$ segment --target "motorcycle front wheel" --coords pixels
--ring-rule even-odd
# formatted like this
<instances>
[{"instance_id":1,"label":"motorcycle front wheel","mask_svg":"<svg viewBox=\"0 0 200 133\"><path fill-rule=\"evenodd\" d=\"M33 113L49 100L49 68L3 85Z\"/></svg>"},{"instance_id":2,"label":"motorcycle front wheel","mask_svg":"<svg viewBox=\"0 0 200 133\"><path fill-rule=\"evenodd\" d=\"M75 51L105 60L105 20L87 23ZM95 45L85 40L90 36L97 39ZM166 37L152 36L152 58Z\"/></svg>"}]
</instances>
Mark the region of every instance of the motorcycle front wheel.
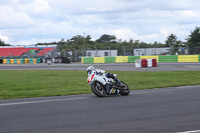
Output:
<instances>
[{"instance_id":1,"label":"motorcycle front wheel","mask_svg":"<svg viewBox=\"0 0 200 133\"><path fill-rule=\"evenodd\" d=\"M120 93L122 96L126 96L129 95L130 91L130 90L127 84L121 81L120 80L121 87L122 85L120 92Z\"/></svg>"},{"instance_id":2,"label":"motorcycle front wheel","mask_svg":"<svg viewBox=\"0 0 200 133\"><path fill-rule=\"evenodd\" d=\"M95 83L91 85L91 89L94 94L99 97L105 97L106 95L106 91L103 86L100 82L95 82Z\"/></svg>"}]
</instances>

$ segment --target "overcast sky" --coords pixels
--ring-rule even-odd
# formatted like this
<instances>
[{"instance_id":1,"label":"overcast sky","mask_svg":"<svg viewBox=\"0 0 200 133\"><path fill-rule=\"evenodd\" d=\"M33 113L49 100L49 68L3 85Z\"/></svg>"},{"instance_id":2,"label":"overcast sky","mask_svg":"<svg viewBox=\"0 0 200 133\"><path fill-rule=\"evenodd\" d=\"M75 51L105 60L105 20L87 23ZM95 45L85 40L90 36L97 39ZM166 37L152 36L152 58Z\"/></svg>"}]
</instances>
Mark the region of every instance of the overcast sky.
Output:
<instances>
[{"instance_id":1,"label":"overcast sky","mask_svg":"<svg viewBox=\"0 0 200 133\"><path fill-rule=\"evenodd\" d=\"M130 39L134 40L138 40L149 43L156 41L164 43L169 34L174 33L180 41L185 41L186 38L195 28L200 26L200 0L0 0L0 39L7 43L14 45L29 45L39 43L60 41L63 37L65 40L73 38L73 36L86 34L91 36L94 41L104 34L114 35L119 39L130 41Z\"/></svg>"}]
</instances>

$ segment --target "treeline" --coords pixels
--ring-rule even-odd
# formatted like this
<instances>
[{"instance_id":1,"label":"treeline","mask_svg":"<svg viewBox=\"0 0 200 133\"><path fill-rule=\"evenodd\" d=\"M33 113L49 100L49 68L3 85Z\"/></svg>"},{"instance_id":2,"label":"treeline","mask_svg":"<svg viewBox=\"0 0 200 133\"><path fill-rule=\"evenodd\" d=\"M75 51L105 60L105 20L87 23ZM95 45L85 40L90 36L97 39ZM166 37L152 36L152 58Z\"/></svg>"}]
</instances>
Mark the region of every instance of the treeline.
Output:
<instances>
[{"instance_id":1,"label":"treeline","mask_svg":"<svg viewBox=\"0 0 200 133\"><path fill-rule=\"evenodd\" d=\"M121 40L116 38L114 35L110 35L104 34L98 39L94 41L92 40L90 35L88 35L85 37L80 35L74 36L70 39L66 40L62 39L58 42L46 43L39 43L35 45L50 45L57 44L59 49L62 50L72 51L77 50L98 50L113 49L118 50L119 55L124 55L124 50L127 56L128 55L133 55L133 49L136 48L142 48L161 47L167 47L167 45L162 43L154 42L153 44L149 44L144 42L140 42L139 40L131 40L127 42L128 41L121 41Z\"/></svg>"},{"instance_id":2,"label":"treeline","mask_svg":"<svg viewBox=\"0 0 200 133\"><path fill-rule=\"evenodd\" d=\"M172 54L179 53L180 48L188 49L189 54L200 54L200 27L196 27L186 38L185 41L183 41L179 40L175 34L170 34L166 39L164 44L156 41L153 43L147 43L137 40L122 41L122 40L117 38L113 35L108 35L106 34L102 35L99 39L92 41L90 35L84 36L80 35L74 36L70 39L66 40L62 39L58 42L46 43L39 43L35 45L48 45L57 44L59 49L72 50L90 50L99 49L97 50L106 49L117 49L120 54L124 53L124 50L127 55L133 54L133 49L136 48L142 48L167 47L171 47L171 50L169 54Z\"/></svg>"},{"instance_id":3,"label":"treeline","mask_svg":"<svg viewBox=\"0 0 200 133\"><path fill-rule=\"evenodd\" d=\"M63 50L71 51L78 50L90 50L99 49L97 50L106 49L117 49L119 54L125 53L128 55L132 55L133 53L133 49L136 48L144 48L165 47L171 47L171 49L170 54L174 54L179 51L180 47L188 49L190 55L191 54L200 54L200 27L196 27L186 38L185 41L183 41L179 40L175 34L170 34L166 39L164 44L156 41L153 43L146 43L141 40L134 40L130 39L129 41L121 41L123 40L117 38L113 35L109 35L105 34L100 37L100 38L96 40L92 40L91 36L89 35L78 35L74 36L70 39L65 40L64 38L57 42L45 43L38 43L34 45L58 45L58 49ZM9 44L5 44L0 38L0 46L9 46Z\"/></svg>"}]
</instances>

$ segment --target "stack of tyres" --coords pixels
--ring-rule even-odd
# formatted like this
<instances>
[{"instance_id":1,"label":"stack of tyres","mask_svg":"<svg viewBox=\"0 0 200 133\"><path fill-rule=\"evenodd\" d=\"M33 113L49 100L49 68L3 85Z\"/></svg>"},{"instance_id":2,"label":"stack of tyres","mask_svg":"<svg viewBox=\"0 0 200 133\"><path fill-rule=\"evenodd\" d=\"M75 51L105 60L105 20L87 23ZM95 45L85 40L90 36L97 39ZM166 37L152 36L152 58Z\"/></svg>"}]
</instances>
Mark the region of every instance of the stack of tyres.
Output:
<instances>
[{"instance_id":1,"label":"stack of tyres","mask_svg":"<svg viewBox=\"0 0 200 133\"><path fill-rule=\"evenodd\" d=\"M141 59L136 59L135 62L135 67L137 68L141 68L142 66Z\"/></svg>"},{"instance_id":2,"label":"stack of tyres","mask_svg":"<svg viewBox=\"0 0 200 133\"><path fill-rule=\"evenodd\" d=\"M142 59L141 63L142 61L142 67L147 67L147 59Z\"/></svg>"},{"instance_id":3,"label":"stack of tyres","mask_svg":"<svg viewBox=\"0 0 200 133\"><path fill-rule=\"evenodd\" d=\"M7 64L10 64L10 59L7 59Z\"/></svg>"},{"instance_id":4,"label":"stack of tyres","mask_svg":"<svg viewBox=\"0 0 200 133\"><path fill-rule=\"evenodd\" d=\"M40 58L35 59L38 60L35 62L40 63L41 63L40 60L41 62Z\"/></svg>"},{"instance_id":5,"label":"stack of tyres","mask_svg":"<svg viewBox=\"0 0 200 133\"><path fill-rule=\"evenodd\" d=\"M21 60L19 59L17 59L17 64L21 64Z\"/></svg>"},{"instance_id":6,"label":"stack of tyres","mask_svg":"<svg viewBox=\"0 0 200 133\"><path fill-rule=\"evenodd\" d=\"M33 64L33 58L29 58L29 63Z\"/></svg>"},{"instance_id":7,"label":"stack of tyres","mask_svg":"<svg viewBox=\"0 0 200 133\"><path fill-rule=\"evenodd\" d=\"M22 64L24 63L24 59L22 57L20 60L21 65Z\"/></svg>"},{"instance_id":8,"label":"stack of tyres","mask_svg":"<svg viewBox=\"0 0 200 133\"><path fill-rule=\"evenodd\" d=\"M43 62L43 58L40 58L40 63L44 63L46 62Z\"/></svg>"},{"instance_id":9,"label":"stack of tyres","mask_svg":"<svg viewBox=\"0 0 200 133\"><path fill-rule=\"evenodd\" d=\"M152 59L152 67L157 67L157 59Z\"/></svg>"},{"instance_id":10,"label":"stack of tyres","mask_svg":"<svg viewBox=\"0 0 200 133\"><path fill-rule=\"evenodd\" d=\"M7 59L3 59L3 64L7 64Z\"/></svg>"},{"instance_id":11,"label":"stack of tyres","mask_svg":"<svg viewBox=\"0 0 200 133\"><path fill-rule=\"evenodd\" d=\"M147 59L147 67L152 67L152 59Z\"/></svg>"},{"instance_id":12,"label":"stack of tyres","mask_svg":"<svg viewBox=\"0 0 200 133\"><path fill-rule=\"evenodd\" d=\"M26 59L24 60L25 64L29 63L29 59Z\"/></svg>"},{"instance_id":13,"label":"stack of tyres","mask_svg":"<svg viewBox=\"0 0 200 133\"><path fill-rule=\"evenodd\" d=\"M17 59L14 59L14 64L17 64Z\"/></svg>"},{"instance_id":14,"label":"stack of tyres","mask_svg":"<svg viewBox=\"0 0 200 133\"><path fill-rule=\"evenodd\" d=\"M14 64L14 59L10 59L10 64Z\"/></svg>"},{"instance_id":15,"label":"stack of tyres","mask_svg":"<svg viewBox=\"0 0 200 133\"><path fill-rule=\"evenodd\" d=\"M33 64L36 64L37 62L37 60L35 59L33 59Z\"/></svg>"}]
</instances>

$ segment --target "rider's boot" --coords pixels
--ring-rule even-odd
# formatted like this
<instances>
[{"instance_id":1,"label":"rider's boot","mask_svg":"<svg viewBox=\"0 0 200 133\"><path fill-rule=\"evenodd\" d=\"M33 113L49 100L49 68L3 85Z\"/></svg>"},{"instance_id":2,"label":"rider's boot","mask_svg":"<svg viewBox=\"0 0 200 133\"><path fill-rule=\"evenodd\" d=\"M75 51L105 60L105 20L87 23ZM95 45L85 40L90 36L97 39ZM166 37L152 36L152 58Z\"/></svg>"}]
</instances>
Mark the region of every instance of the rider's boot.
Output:
<instances>
[{"instance_id":1,"label":"rider's boot","mask_svg":"<svg viewBox=\"0 0 200 133\"><path fill-rule=\"evenodd\" d=\"M115 81L117 86L120 87L121 87L120 81L121 80L117 79L114 75L113 78Z\"/></svg>"},{"instance_id":2,"label":"rider's boot","mask_svg":"<svg viewBox=\"0 0 200 133\"><path fill-rule=\"evenodd\" d=\"M106 86L106 89L108 95L110 92L110 86L107 82L105 86Z\"/></svg>"},{"instance_id":3,"label":"rider's boot","mask_svg":"<svg viewBox=\"0 0 200 133\"><path fill-rule=\"evenodd\" d=\"M120 80L115 77L112 73L108 73L106 74L108 78L111 78L115 80L117 86L120 87L121 86L120 81Z\"/></svg>"}]
</instances>

